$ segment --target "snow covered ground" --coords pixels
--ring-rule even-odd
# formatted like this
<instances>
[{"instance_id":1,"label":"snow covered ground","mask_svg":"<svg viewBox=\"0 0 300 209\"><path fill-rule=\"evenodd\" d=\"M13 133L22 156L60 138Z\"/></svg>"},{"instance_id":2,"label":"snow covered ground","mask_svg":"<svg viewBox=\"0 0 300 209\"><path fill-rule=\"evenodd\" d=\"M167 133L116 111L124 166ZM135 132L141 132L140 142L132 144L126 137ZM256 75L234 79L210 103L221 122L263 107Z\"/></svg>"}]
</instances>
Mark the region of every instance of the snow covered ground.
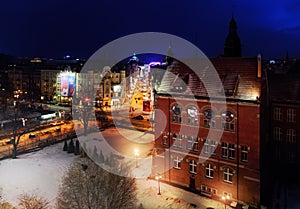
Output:
<instances>
[{"instance_id":1,"label":"snow covered ground","mask_svg":"<svg viewBox=\"0 0 300 209\"><path fill-rule=\"evenodd\" d=\"M32 194L36 194L45 198L49 201L51 205L55 205L55 200L62 177L71 163L79 159L79 156L62 151L63 143L58 143L39 151L18 156L18 159L7 159L0 161L0 187L2 188L3 198L14 205L18 202L18 196L25 193ZM140 178L137 180L138 190L138 202L142 204L145 209L164 208L182 209L195 208L189 204L194 203L199 208L213 207L216 208L222 208L225 206L217 202L188 192L162 183L160 185L161 191L161 195L158 195L158 182L152 180L148 180L144 178Z\"/></svg>"}]
</instances>

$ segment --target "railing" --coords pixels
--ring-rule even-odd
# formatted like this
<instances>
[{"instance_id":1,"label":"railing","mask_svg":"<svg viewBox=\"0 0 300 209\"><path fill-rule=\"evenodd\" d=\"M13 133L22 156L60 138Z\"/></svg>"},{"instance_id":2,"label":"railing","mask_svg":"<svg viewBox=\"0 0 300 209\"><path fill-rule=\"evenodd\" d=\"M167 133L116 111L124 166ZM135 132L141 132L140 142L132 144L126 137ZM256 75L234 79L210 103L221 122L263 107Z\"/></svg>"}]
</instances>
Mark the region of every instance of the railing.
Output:
<instances>
[{"instance_id":1,"label":"railing","mask_svg":"<svg viewBox=\"0 0 300 209\"><path fill-rule=\"evenodd\" d=\"M28 142L23 142L18 145L17 150L18 155L21 154L37 150L41 149L52 144L53 144L64 141L66 139L70 139L77 135L75 133L74 131L70 131L70 132L63 133L55 136L50 136L43 140L39 140L41 139L37 137L33 139ZM12 156L13 149L13 145L11 144L7 144L9 145L0 145L1 150L0 151L0 160L4 159L9 158Z\"/></svg>"}]
</instances>

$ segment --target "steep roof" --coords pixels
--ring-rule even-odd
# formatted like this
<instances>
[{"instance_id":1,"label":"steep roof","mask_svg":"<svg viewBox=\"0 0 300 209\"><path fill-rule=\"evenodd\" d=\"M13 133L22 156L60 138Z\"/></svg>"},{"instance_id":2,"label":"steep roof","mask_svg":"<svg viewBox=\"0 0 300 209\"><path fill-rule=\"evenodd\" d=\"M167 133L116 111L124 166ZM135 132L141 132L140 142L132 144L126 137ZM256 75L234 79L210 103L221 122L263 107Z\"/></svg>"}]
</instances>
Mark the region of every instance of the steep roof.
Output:
<instances>
[{"instance_id":1,"label":"steep roof","mask_svg":"<svg viewBox=\"0 0 300 209\"><path fill-rule=\"evenodd\" d=\"M220 97L225 94L226 98L249 100L255 101L257 96L260 96L261 88L261 79L257 77L257 58L225 57L218 57L210 59L210 60L216 71L220 81L220 83L213 75L214 68L206 68L205 66L201 66L197 69L198 75L184 64L176 61L170 66L168 68L162 80L157 92L162 94L166 93L179 96L214 97Z\"/></svg>"}]
</instances>

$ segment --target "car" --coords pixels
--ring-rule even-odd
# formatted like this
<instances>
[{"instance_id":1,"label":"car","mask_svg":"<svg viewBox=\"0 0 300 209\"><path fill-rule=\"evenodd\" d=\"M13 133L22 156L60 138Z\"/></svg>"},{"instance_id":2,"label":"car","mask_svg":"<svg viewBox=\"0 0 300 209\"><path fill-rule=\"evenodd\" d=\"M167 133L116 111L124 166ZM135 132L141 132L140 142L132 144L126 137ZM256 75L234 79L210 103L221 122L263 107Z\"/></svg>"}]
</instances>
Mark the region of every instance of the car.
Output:
<instances>
[{"instance_id":1,"label":"car","mask_svg":"<svg viewBox=\"0 0 300 209\"><path fill-rule=\"evenodd\" d=\"M34 134L29 134L29 138L35 138L37 136Z\"/></svg>"},{"instance_id":2,"label":"car","mask_svg":"<svg viewBox=\"0 0 300 209\"><path fill-rule=\"evenodd\" d=\"M131 119L138 120L143 120L145 118L141 115L139 115L134 117Z\"/></svg>"},{"instance_id":3,"label":"car","mask_svg":"<svg viewBox=\"0 0 300 209\"><path fill-rule=\"evenodd\" d=\"M9 139L7 139L5 140L5 144L12 144L13 142L13 138Z\"/></svg>"}]
</instances>

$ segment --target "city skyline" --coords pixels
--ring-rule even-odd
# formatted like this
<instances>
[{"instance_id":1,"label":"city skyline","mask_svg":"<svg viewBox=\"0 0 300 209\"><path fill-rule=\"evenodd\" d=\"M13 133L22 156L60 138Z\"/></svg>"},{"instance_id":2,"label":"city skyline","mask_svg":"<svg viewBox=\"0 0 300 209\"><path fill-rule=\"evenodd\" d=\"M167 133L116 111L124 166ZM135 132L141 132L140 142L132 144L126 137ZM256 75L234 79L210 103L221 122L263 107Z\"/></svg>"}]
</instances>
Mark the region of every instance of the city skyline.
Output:
<instances>
[{"instance_id":1,"label":"city skyline","mask_svg":"<svg viewBox=\"0 0 300 209\"><path fill-rule=\"evenodd\" d=\"M237 23L237 30L242 46L242 57L254 57L260 52L264 58L284 58L288 52L290 58L299 58L300 54L296 47L300 41L299 37L300 19L299 10L300 4L294 1L275 2L267 1L261 2L257 1L241 2L233 0L224 2L215 0L207 2L192 1L188 3L166 1L160 2L155 1L147 2L132 1L128 2L98 1L80 2L66 1L60 2L55 0L45 1L41 4L37 4L34 0L24 2L18 0L11 2L3 2L0 14L2 21L2 32L0 36L0 53L16 56L42 57L53 58L62 57L68 54L75 57L87 59L101 47L114 40L130 34L144 32L161 32L176 35L193 43L209 57L214 57L223 54L223 47L228 31L230 21L233 15Z\"/></svg>"}]
</instances>

